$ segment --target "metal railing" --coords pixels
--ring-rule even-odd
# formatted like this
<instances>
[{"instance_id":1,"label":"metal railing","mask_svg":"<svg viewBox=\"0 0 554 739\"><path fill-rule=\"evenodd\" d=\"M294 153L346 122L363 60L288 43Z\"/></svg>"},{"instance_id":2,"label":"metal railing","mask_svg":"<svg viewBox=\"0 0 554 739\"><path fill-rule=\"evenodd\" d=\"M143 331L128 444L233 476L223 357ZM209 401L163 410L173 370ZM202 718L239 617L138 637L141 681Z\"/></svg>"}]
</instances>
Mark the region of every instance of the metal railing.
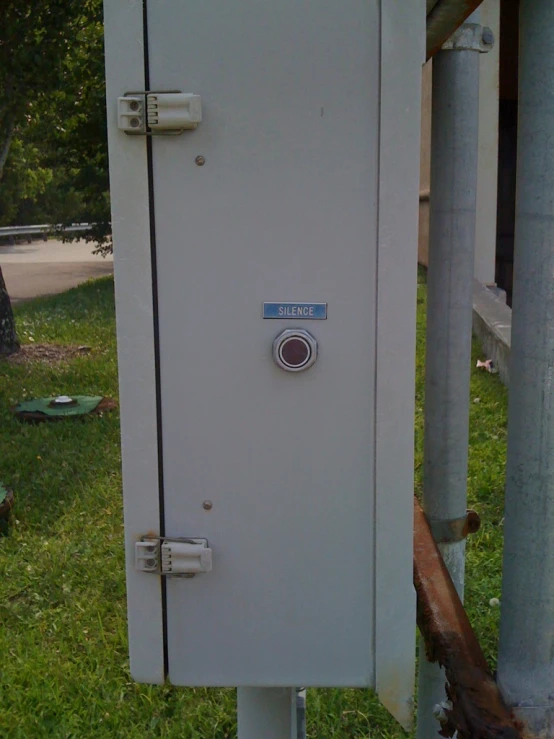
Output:
<instances>
[{"instance_id":1,"label":"metal railing","mask_svg":"<svg viewBox=\"0 0 554 739\"><path fill-rule=\"evenodd\" d=\"M82 224L72 224L68 226L45 224L25 226L18 226L0 227L0 239L7 238L13 240L18 236L24 236L41 235L46 238L48 235L58 233L69 233L89 230L93 227L89 224L80 223Z\"/></svg>"}]
</instances>

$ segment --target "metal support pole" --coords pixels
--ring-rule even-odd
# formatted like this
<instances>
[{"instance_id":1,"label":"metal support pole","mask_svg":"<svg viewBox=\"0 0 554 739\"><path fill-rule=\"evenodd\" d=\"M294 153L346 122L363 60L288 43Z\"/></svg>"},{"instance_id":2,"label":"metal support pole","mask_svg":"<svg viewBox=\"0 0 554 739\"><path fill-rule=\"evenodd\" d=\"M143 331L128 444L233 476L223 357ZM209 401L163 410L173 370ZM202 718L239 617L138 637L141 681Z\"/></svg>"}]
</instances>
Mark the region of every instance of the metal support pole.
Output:
<instances>
[{"instance_id":1,"label":"metal support pole","mask_svg":"<svg viewBox=\"0 0 554 739\"><path fill-rule=\"evenodd\" d=\"M554 105L554 3L550 0L521 0L519 13L520 25L517 182L512 340L510 371L507 468L504 535L504 561L498 669L498 681L506 699L526 725L529 736L554 737Z\"/></svg>"},{"instance_id":2,"label":"metal support pole","mask_svg":"<svg viewBox=\"0 0 554 739\"><path fill-rule=\"evenodd\" d=\"M238 739L297 739L297 691L293 688L238 688L237 694L238 714Z\"/></svg>"},{"instance_id":3,"label":"metal support pole","mask_svg":"<svg viewBox=\"0 0 554 739\"><path fill-rule=\"evenodd\" d=\"M425 446L423 506L434 533L441 523L462 519L466 514L466 489L468 450L472 319L472 283L473 279L478 155L479 67L479 48L458 48L454 43L451 49L440 51L433 59L431 169L425 404ZM440 725L435 717L436 707L446 700L444 671L426 660L422 641L420 645L417 739L439 738ZM440 549L459 595L463 599L465 540L461 537L457 540L440 544ZM469 27L461 30L470 36L476 31Z\"/></svg>"},{"instance_id":4,"label":"metal support pole","mask_svg":"<svg viewBox=\"0 0 554 739\"><path fill-rule=\"evenodd\" d=\"M297 723L296 730L296 735L295 739L306 739L306 688L298 688L296 691L296 719Z\"/></svg>"}]
</instances>

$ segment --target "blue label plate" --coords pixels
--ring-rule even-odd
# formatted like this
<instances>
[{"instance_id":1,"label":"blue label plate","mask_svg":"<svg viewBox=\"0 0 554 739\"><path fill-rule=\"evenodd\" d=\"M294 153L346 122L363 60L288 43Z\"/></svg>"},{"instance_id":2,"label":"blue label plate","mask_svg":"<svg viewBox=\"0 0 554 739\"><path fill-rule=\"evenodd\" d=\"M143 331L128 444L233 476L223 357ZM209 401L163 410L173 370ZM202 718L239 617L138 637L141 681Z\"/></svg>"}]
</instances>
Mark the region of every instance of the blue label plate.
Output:
<instances>
[{"instance_id":1,"label":"blue label plate","mask_svg":"<svg viewBox=\"0 0 554 739\"><path fill-rule=\"evenodd\" d=\"M263 305L263 318L268 319L323 320L327 319L327 303L288 302L265 302Z\"/></svg>"}]
</instances>

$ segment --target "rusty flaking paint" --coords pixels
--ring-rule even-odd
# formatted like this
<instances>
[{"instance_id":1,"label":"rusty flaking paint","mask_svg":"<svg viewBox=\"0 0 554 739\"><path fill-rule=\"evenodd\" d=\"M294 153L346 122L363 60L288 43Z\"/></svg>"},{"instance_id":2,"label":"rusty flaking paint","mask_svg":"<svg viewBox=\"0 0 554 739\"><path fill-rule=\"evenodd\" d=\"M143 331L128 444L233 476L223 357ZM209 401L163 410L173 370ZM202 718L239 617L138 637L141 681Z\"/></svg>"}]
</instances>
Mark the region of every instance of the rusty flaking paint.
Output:
<instances>
[{"instance_id":1,"label":"rusty flaking paint","mask_svg":"<svg viewBox=\"0 0 554 739\"><path fill-rule=\"evenodd\" d=\"M446 691L453 707L445 710L446 718L441 724L441 735L451 738L457 730L459 739L522 739L522 728L506 705L496 684L454 585L435 542L424 514L418 501L414 497L414 583L417 595L417 623L425 641L427 659L444 667L447 681Z\"/></svg>"},{"instance_id":2,"label":"rusty flaking paint","mask_svg":"<svg viewBox=\"0 0 554 739\"><path fill-rule=\"evenodd\" d=\"M481 4L482 0L439 0L427 17L427 38L426 59L428 60L435 54L440 51L442 46L455 31Z\"/></svg>"}]
</instances>

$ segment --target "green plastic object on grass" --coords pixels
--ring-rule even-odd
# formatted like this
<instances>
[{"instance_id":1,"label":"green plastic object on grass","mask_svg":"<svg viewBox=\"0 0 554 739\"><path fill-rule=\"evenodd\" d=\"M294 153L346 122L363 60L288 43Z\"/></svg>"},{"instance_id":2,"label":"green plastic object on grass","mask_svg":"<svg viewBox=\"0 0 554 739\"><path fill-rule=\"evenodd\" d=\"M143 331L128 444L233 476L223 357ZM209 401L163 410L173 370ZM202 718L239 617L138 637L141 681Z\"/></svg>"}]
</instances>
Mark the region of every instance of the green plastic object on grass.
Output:
<instances>
[{"instance_id":1,"label":"green plastic object on grass","mask_svg":"<svg viewBox=\"0 0 554 739\"><path fill-rule=\"evenodd\" d=\"M94 411L102 400L102 396L62 396L47 398L39 398L21 402L14 409L14 413L41 413L47 416L54 417L60 417L84 415Z\"/></svg>"}]
</instances>

